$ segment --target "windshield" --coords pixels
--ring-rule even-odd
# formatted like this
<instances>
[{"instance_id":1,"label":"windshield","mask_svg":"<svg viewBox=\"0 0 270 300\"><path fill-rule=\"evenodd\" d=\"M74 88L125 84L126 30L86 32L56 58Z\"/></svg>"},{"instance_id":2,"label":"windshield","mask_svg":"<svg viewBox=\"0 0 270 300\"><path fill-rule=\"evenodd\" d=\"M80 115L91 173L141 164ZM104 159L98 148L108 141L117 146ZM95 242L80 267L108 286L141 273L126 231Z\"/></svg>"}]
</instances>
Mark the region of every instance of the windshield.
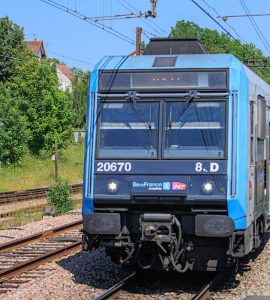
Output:
<instances>
[{"instance_id":1,"label":"windshield","mask_svg":"<svg viewBox=\"0 0 270 300\"><path fill-rule=\"evenodd\" d=\"M158 131L159 109L159 102L142 102L132 103L101 103L100 110L99 139L98 137L98 158L157 158L158 148Z\"/></svg>"},{"instance_id":2,"label":"windshield","mask_svg":"<svg viewBox=\"0 0 270 300\"><path fill-rule=\"evenodd\" d=\"M167 102L166 105L164 153L164 158L193 158L197 157L210 158L224 158L225 146L225 102L212 102L194 101L188 103L183 101L173 102Z\"/></svg>"}]
</instances>

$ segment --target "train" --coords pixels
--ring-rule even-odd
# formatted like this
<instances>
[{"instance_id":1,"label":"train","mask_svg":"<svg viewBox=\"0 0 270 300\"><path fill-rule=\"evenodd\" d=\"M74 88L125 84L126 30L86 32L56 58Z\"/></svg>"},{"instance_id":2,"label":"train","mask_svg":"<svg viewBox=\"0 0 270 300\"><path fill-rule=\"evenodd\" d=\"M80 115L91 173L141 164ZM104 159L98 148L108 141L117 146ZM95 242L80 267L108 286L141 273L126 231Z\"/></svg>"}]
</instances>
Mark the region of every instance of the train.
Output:
<instances>
[{"instance_id":1,"label":"train","mask_svg":"<svg viewBox=\"0 0 270 300\"><path fill-rule=\"evenodd\" d=\"M269 178L270 142L270 86L232 54L209 54L198 39L155 38L150 40L142 55L106 56L96 65L91 74L88 99L84 170L84 183L82 212L83 222L83 250L90 251L102 246L115 263L145 270L172 270L183 273L189 270L202 271L220 271L232 266L241 258L260 246L264 233L269 226L270 206Z\"/></svg>"}]
</instances>

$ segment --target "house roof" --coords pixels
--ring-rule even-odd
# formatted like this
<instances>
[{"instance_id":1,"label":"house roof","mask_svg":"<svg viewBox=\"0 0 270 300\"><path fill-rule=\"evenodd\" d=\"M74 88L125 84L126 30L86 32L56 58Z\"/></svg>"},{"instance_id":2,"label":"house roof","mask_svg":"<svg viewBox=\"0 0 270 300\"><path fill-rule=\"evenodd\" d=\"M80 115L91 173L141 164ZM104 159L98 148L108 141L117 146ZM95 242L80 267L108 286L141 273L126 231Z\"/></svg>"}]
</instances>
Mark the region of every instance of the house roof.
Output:
<instances>
[{"instance_id":1,"label":"house roof","mask_svg":"<svg viewBox=\"0 0 270 300\"><path fill-rule=\"evenodd\" d=\"M56 67L59 71L63 73L69 80L73 80L71 79L76 75L64 64L57 64Z\"/></svg>"},{"instance_id":2,"label":"house roof","mask_svg":"<svg viewBox=\"0 0 270 300\"><path fill-rule=\"evenodd\" d=\"M33 51L33 52L37 57L40 50L41 52L41 54L43 58L46 58L46 52L44 47L43 42L42 40L38 41L39 40L36 40L32 41L27 41L27 48L29 51Z\"/></svg>"}]
</instances>

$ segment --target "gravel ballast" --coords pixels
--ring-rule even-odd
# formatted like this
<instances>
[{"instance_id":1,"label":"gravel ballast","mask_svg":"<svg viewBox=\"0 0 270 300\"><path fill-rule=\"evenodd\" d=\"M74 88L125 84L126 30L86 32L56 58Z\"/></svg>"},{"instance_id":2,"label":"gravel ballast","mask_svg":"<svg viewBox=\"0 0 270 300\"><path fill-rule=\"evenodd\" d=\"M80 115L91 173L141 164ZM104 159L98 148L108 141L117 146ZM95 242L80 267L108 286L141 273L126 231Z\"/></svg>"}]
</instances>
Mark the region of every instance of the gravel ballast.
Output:
<instances>
[{"instance_id":1,"label":"gravel ballast","mask_svg":"<svg viewBox=\"0 0 270 300\"><path fill-rule=\"evenodd\" d=\"M62 300L92 299L131 273L131 272L111 262L110 258L106 256L104 249L99 248L88 253L79 251L67 256L63 257L57 261L40 266L35 272L44 269L45 271L38 278L33 278L30 282L20 285L17 289L0 296L0 300L33 300L37 299L46 300L58 299ZM147 299L191 299L203 284L207 283L212 273L203 274L192 272L181 274L173 272L148 272L140 275L139 279L128 289L120 293L119 299L134 299L138 300ZM248 296L256 295L263 296L270 296L270 234L268 233L266 237L265 246L247 257L241 261L238 273L232 275L223 282L212 294L213 299L232 299L241 300ZM17 237L20 237L47 229L80 219L81 217L79 210L75 210L70 214L47 219L22 226L23 230L13 230ZM5 233L11 233L8 229Z\"/></svg>"},{"instance_id":2,"label":"gravel ballast","mask_svg":"<svg viewBox=\"0 0 270 300\"><path fill-rule=\"evenodd\" d=\"M67 214L65 214L60 216L52 217L45 217L42 221L32 222L25 225L14 228L2 230L0 230L0 245L3 243L11 241L31 235L37 233L62 225L76 221L81 219L81 211L79 208L78 210L74 210Z\"/></svg>"}]
</instances>

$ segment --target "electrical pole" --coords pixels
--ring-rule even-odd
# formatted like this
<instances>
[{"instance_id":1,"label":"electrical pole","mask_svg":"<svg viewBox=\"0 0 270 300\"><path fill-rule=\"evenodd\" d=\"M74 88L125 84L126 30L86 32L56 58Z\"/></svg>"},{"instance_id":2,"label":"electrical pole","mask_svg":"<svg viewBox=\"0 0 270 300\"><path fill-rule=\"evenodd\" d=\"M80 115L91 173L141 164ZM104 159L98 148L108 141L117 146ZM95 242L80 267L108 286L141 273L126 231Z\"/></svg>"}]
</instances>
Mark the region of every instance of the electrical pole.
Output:
<instances>
[{"instance_id":1,"label":"electrical pole","mask_svg":"<svg viewBox=\"0 0 270 300\"><path fill-rule=\"evenodd\" d=\"M156 9L156 5L158 0L150 0L150 2L152 5L152 10L149 10L145 16L145 18L150 17L155 18L157 16Z\"/></svg>"},{"instance_id":2,"label":"electrical pole","mask_svg":"<svg viewBox=\"0 0 270 300\"><path fill-rule=\"evenodd\" d=\"M156 16L156 5L158 0L150 0L150 1L152 4L152 17L155 18Z\"/></svg>"},{"instance_id":3,"label":"electrical pole","mask_svg":"<svg viewBox=\"0 0 270 300\"><path fill-rule=\"evenodd\" d=\"M136 27L136 56L141 55L141 38L142 28L140 27Z\"/></svg>"},{"instance_id":4,"label":"electrical pole","mask_svg":"<svg viewBox=\"0 0 270 300\"><path fill-rule=\"evenodd\" d=\"M55 179L57 182L58 178L58 144L55 140Z\"/></svg>"}]
</instances>

